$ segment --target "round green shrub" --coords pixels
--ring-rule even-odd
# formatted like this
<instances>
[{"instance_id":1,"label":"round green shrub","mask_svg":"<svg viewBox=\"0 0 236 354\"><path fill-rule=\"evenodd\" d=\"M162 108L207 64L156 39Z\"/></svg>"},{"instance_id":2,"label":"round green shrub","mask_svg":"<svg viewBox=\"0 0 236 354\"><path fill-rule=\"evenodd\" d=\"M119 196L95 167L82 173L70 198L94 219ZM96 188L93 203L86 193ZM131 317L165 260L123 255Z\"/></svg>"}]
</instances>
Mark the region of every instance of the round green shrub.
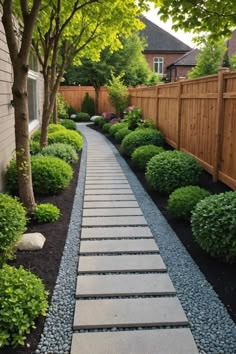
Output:
<instances>
[{"instance_id":1,"label":"round green shrub","mask_svg":"<svg viewBox=\"0 0 236 354\"><path fill-rule=\"evenodd\" d=\"M75 119L76 122L86 122L90 121L90 117L88 113L83 112L79 112L81 113L78 113Z\"/></svg>"},{"instance_id":2,"label":"round green shrub","mask_svg":"<svg viewBox=\"0 0 236 354\"><path fill-rule=\"evenodd\" d=\"M61 125L67 129L72 130L76 130L76 124L73 120L69 119L64 119L61 124L63 124Z\"/></svg>"},{"instance_id":3,"label":"round green shrub","mask_svg":"<svg viewBox=\"0 0 236 354\"><path fill-rule=\"evenodd\" d=\"M26 215L26 211L22 205L17 199L5 194L0 193L0 264L6 259L11 257L14 250L14 246L15 242L19 240L20 236L25 232L27 220Z\"/></svg>"},{"instance_id":4,"label":"round green shrub","mask_svg":"<svg viewBox=\"0 0 236 354\"><path fill-rule=\"evenodd\" d=\"M130 133L131 133L131 130L128 129L128 127L124 127L124 128L118 130L115 134L115 140L119 143L121 143L124 138Z\"/></svg>"},{"instance_id":5,"label":"round green shrub","mask_svg":"<svg viewBox=\"0 0 236 354\"><path fill-rule=\"evenodd\" d=\"M33 218L39 223L54 222L58 220L60 216L60 212L59 208L54 205L49 203L44 203L46 204L38 204L34 209L32 215L33 213Z\"/></svg>"},{"instance_id":6,"label":"round green shrub","mask_svg":"<svg viewBox=\"0 0 236 354\"><path fill-rule=\"evenodd\" d=\"M134 151L131 156L131 159L135 167L139 168L141 170L145 170L146 168L146 166L150 159L154 156L165 151L162 147L160 147L153 145L143 145L145 146L141 146L134 150Z\"/></svg>"},{"instance_id":7,"label":"round green shrub","mask_svg":"<svg viewBox=\"0 0 236 354\"><path fill-rule=\"evenodd\" d=\"M98 117L94 120L94 124L97 126L98 126L100 121L104 119L100 116Z\"/></svg>"},{"instance_id":8,"label":"round green shrub","mask_svg":"<svg viewBox=\"0 0 236 354\"><path fill-rule=\"evenodd\" d=\"M102 129L104 133L108 133L108 135L111 127L112 126L108 123L107 123L103 125Z\"/></svg>"},{"instance_id":9,"label":"round green shrub","mask_svg":"<svg viewBox=\"0 0 236 354\"><path fill-rule=\"evenodd\" d=\"M5 264L0 270L0 348L6 345L10 345L14 347L18 345L23 345L27 334L29 334L36 318L41 315L45 316L48 306L48 302L47 300L48 294L41 279L29 271L27 271L21 267L18 269Z\"/></svg>"},{"instance_id":10,"label":"round green shrub","mask_svg":"<svg viewBox=\"0 0 236 354\"><path fill-rule=\"evenodd\" d=\"M151 145L162 146L164 142L164 138L161 132L157 130L151 129L141 129L131 133L123 139L121 147L126 155L130 156L136 148L145 145Z\"/></svg>"},{"instance_id":11,"label":"round green shrub","mask_svg":"<svg viewBox=\"0 0 236 354\"><path fill-rule=\"evenodd\" d=\"M197 204L199 202L205 198L210 196L210 193L206 190L197 186L187 186L185 187L180 187L170 194L167 205L167 209L171 215L177 218L182 219L189 220L191 216L191 213L194 208Z\"/></svg>"},{"instance_id":12,"label":"round green shrub","mask_svg":"<svg viewBox=\"0 0 236 354\"><path fill-rule=\"evenodd\" d=\"M31 156L40 153L41 149L40 145L38 141L30 140L30 152Z\"/></svg>"},{"instance_id":13,"label":"round green shrub","mask_svg":"<svg viewBox=\"0 0 236 354\"><path fill-rule=\"evenodd\" d=\"M128 128L128 127L127 123L116 123L112 125L110 129L110 134L113 136L115 136L116 132L120 130L120 129L127 128Z\"/></svg>"},{"instance_id":14,"label":"round green shrub","mask_svg":"<svg viewBox=\"0 0 236 354\"><path fill-rule=\"evenodd\" d=\"M236 261L236 192L227 192L216 195L213 195L199 202L193 210L191 220L193 236L194 238L201 248L214 257L223 259L227 261Z\"/></svg>"},{"instance_id":15,"label":"round green shrub","mask_svg":"<svg viewBox=\"0 0 236 354\"><path fill-rule=\"evenodd\" d=\"M48 130L48 134L58 132L66 132L66 128L62 125L61 124L57 124L51 123L50 125L49 123Z\"/></svg>"},{"instance_id":16,"label":"round green shrub","mask_svg":"<svg viewBox=\"0 0 236 354\"><path fill-rule=\"evenodd\" d=\"M44 148L40 151L40 155L45 156L52 156L57 157L63 160L68 163L76 163L74 162L78 161L78 156L76 151L72 145L60 143L54 143L56 144L52 144L45 148Z\"/></svg>"},{"instance_id":17,"label":"round green shrub","mask_svg":"<svg viewBox=\"0 0 236 354\"><path fill-rule=\"evenodd\" d=\"M101 129L105 123L106 125L107 121L103 118L99 120L98 125Z\"/></svg>"},{"instance_id":18,"label":"round green shrub","mask_svg":"<svg viewBox=\"0 0 236 354\"><path fill-rule=\"evenodd\" d=\"M69 164L62 160L56 157L44 156L34 156L31 158L32 176L33 188L35 193L39 195L51 195L55 194L59 192L68 186L72 178L73 174L72 168ZM11 194L17 194L17 176L16 161L12 160L8 168L6 176L7 180L7 185L8 189Z\"/></svg>"},{"instance_id":19,"label":"round green shrub","mask_svg":"<svg viewBox=\"0 0 236 354\"><path fill-rule=\"evenodd\" d=\"M153 189L162 193L171 193L176 189L180 187L189 185L193 185L197 184L201 173L202 169L198 162L194 158L187 154L183 152L175 150L177 151L167 151L157 155L151 158L147 165L146 178L149 184Z\"/></svg>"},{"instance_id":20,"label":"round green shrub","mask_svg":"<svg viewBox=\"0 0 236 354\"><path fill-rule=\"evenodd\" d=\"M49 144L61 143L65 144L69 144L73 146L76 150L76 151L80 151L82 149L83 145L83 140L82 136L75 131L67 130L64 132L58 132L52 133L48 135L48 140Z\"/></svg>"}]
</instances>

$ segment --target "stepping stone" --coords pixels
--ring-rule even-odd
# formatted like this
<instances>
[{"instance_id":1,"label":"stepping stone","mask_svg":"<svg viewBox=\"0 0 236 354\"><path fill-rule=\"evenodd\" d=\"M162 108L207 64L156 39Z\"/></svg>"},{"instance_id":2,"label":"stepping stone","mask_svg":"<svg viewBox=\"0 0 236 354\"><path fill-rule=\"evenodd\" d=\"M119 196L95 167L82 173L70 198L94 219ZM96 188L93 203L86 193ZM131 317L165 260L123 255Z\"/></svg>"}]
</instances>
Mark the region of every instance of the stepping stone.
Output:
<instances>
[{"instance_id":1,"label":"stepping stone","mask_svg":"<svg viewBox=\"0 0 236 354\"><path fill-rule=\"evenodd\" d=\"M80 250L80 254L92 253L96 254L101 253L130 253L149 252L154 253L159 252L159 250L154 239L134 239L132 240L108 240L86 241L81 241Z\"/></svg>"},{"instance_id":2,"label":"stepping stone","mask_svg":"<svg viewBox=\"0 0 236 354\"><path fill-rule=\"evenodd\" d=\"M79 261L78 273L102 273L131 272L142 272L157 271L162 272L166 271L166 267L160 255L157 254L153 255L132 255L110 256L80 256Z\"/></svg>"},{"instance_id":3,"label":"stepping stone","mask_svg":"<svg viewBox=\"0 0 236 354\"><path fill-rule=\"evenodd\" d=\"M88 186L87 182L85 186L85 191L89 190L100 189L130 189L130 185L128 183L124 184L107 184L109 183L103 184L89 184Z\"/></svg>"},{"instance_id":4,"label":"stepping stone","mask_svg":"<svg viewBox=\"0 0 236 354\"><path fill-rule=\"evenodd\" d=\"M103 202L84 202L83 208L85 209L90 208L88 209L99 208L135 208L139 207L138 203L135 201L109 201L105 202L105 201Z\"/></svg>"},{"instance_id":5,"label":"stepping stone","mask_svg":"<svg viewBox=\"0 0 236 354\"><path fill-rule=\"evenodd\" d=\"M95 189L91 190L89 189L85 189L85 195L97 195L112 194L110 195L119 194L133 194L132 189L130 188L124 188L114 189L108 188L110 189Z\"/></svg>"},{"instance_id":6,"label":"stepping stone","mask_svg":"<svg viewBox=\"0 0 236 354\"><path fill-rule=\"evenodd\" d=\"M137 295L141 296L150 295L175 295L176 293L175 289L168 275L163 273L164 274L135 274L101 275L84 275L78 276L77 281L76 297L86 297L127 296L132 296Z\"/></svg>"},{"instance_id":7,"label":"stepping stone","mask_svg":"<svg viewBox=\"0 0 236 354\"><path fill-rule=\"evenodd\" d=\"M126 178L118 178L114 179L110 178L107 179L103 178L98 178L94 179L86 178L86 185L87 187L94 184L101 185L114 184L112 185L120 184L125 185L129 185L129 184Z\"/></svg>"},{"instance_id":8,"label":"stepping stone","mask_svg":"<svg viewBox=\"0 0 236 354\"><path fill-rule=\"evenodd\" d=\"M179 325L188 325L188 320L177 297L161 297L159 298L143 298L121 299L84 300L77 300L75 308L74 324L73 326L74 330L80 329L95 328L132 327L143 327Z\"/></svg>"},{"instance_id":9,"label":"stepping stone","mask_svg":"<svg viewBox=\"0 0 236 354\"><path fill-rule=\"evenodd\" d=\"M118 194L116 195L86 195L85 194L84 199L85 203L87 201L134 201L136 200L133 194Z\"/></svg>"},{"instance_id":10,"label":"stepping stone","mask_svg":"<svg viewBox=\"0 0 236 354\"><path fill-rule=\"evenodd\" d=\"M137 237L144 238L149 238L153 237L151 231L148 227L107 227L103 228L82 228L81 235L81 239L91 238L139 238Z\"/></svg>"},{"instance_id":11,"label":"stepping stone","mask_svg":"<svg viewBox=\"0 0 236 354\"><path fill-rule=\"evenodd\" d=\"M176 329L166 329L148 330L128 331L106 332L75 333L72 338L71 354L199 354L197 347L193 339L191 332L188 328L178 328Z\"/></svg>"},{"instance_id":12,"label":"stepping stone","mask_svg":"<svg viewBox=\"0 0 236 354\"><path fill-rule=\"evenodd\" d=\"M95 209L84 209L83 212L83 216L87 217L106 216L138 216L143 215L141 209L139 208L114 208L102 209L97 208Z\"/></svg>"},{"instance_id":13,"label":"stepping stone","mask_svg":"<svg viewBox=\"0 0 236 354\"><path fill-rule=\"evenodd\" d=\"M106 178L110 177L114 178L112 177L124 177L125 179L125 174L122 172L96 172L98 173L94 172L86 172L86 178L89 177L94 177L92 178L96 177L99 178L106 177Z\"/></svg>"},{"instance_id":14,"label":"stepping stone","mask_svg":"<svg viewBox=\"0 0 236 354\"><path fill-rule=\"evenodd\" d=\"M116 226L123 225L121 226L130 225L147 225L147 223L146 219L142 216L117 216L115 217L109 216L105 217L83 217L82 220L82 225L85 226Z\"/></svg>"}]
</instances>

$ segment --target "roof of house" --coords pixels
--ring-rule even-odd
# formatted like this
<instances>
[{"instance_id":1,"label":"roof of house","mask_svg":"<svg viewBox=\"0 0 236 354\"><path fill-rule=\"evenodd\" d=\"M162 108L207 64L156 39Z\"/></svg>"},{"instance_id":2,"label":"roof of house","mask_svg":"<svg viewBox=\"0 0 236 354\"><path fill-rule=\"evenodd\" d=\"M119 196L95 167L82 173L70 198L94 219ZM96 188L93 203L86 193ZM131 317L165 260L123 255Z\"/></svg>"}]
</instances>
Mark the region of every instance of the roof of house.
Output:
<instances>
[{"instance_id":1,"label":"roof of house","mask_svg":"<svg viewBox=\"0 0 236 354\"><path fill-rule=\"evenodd\" d=\"M172 66L195 66L196 64L197 56L199 52L199 49L195 48L197 49L193 49L189 52L185 54L176 60L168 66L168 68Z\"/></svg>"},{"instance_id":2,"label":"roof of house","mask_svg":"<svg viewBox=\"0 0 236 354\"><path fill-rule=\"evenodd\" d=\"M146 18L142 16L141 20L145 25L146 27L141 31L140 32L141 35L147 38L147 44L148 44L144 51L144 53L162 52L186 52L191 50L191 48L187 45L176 38L169 33L162 29L152 22Z\"/></svg>"}]
</instances>

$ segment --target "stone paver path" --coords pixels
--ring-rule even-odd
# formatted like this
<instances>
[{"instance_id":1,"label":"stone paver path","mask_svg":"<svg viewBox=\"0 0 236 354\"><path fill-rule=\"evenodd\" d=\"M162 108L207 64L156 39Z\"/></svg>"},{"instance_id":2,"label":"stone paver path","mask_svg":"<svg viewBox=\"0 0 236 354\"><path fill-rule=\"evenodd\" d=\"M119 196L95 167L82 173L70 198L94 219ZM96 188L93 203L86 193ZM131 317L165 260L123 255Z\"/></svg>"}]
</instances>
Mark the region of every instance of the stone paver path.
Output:
<instances>
[{"instance_id":1,"label":"stone paver path","mask_svg":"<svg viewBox=\"0 0 236 354\"><path fill-rule=\"evenodd\" d=\"M73 328L74 332L72 341L71 354L199 354L192 336L188 320L178 299L173 285L154 239L130 186L127 179L108 144L100 134L82 125L82 130L86 137L88 145L87 167L83 213L80 251L76 295L76 303Z\"/></svg>"}]
</instances>

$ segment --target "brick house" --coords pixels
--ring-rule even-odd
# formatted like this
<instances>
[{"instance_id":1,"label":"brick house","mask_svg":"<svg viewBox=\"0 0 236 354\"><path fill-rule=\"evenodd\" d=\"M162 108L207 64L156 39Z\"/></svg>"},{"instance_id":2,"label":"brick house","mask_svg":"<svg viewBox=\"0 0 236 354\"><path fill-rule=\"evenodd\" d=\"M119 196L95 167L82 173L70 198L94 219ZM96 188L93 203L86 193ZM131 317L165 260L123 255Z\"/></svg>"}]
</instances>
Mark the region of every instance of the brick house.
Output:
<instances>
[{"instance_id":1,"label":"brick house","mask_svg":"<svg viewBox=\"0 0 236 354\"><path fill-rule=\"evenodd\" d=\"M191 51L185 54L181 57L172 63L167 67L167 74L170 81L175 81L179 79L180 78L185 78L187 77L187 73L196 65L197 56L200 50L196 49L192 49Z\"/></svg>"},{"instance_id":2,"label":"brick house","mask_svg":"<svg viewBox=\"0 0 236 354\"><path fill-rule=\"evenodd\" d=\"M146 18L142 17L142 21L146 27L140 32L140 36L146 38L147 46L144 51L144 55L152 71L156 72L162 76L167 76L168 72L167 67L180 58L185 54L191 51L190 47L173 36L169 33L159 27Z\"/></svg>"}]
</instances>

